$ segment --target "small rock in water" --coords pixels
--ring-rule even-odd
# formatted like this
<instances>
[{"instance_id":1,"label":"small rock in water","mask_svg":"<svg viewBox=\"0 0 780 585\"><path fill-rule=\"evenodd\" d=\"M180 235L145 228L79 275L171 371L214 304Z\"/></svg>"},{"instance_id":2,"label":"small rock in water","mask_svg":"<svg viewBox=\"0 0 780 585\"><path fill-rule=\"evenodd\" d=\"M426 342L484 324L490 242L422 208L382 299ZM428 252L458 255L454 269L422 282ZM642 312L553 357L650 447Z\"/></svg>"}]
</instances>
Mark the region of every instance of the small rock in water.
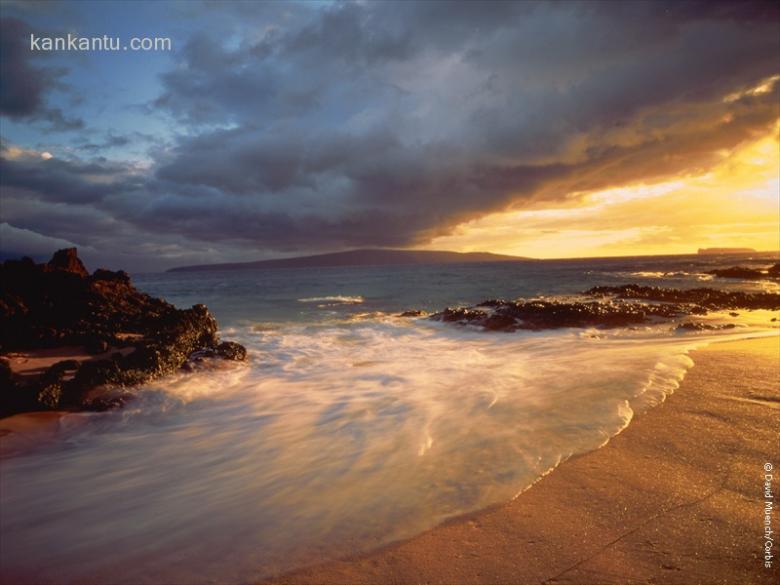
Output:
<instances>
[{"instance_id":1,"label":"small rock in water","mask_svg":"<svg viewBox=\"0 0 780 585\"><path fill-rule=\"evenodd\" d=\"M413 317L417 317L423 315L423 311L419 310L408 310L403 312L398 315L400 317L404 317L408 318Z\"/></svg>"},{"instance_id":2,"label":"small rock in water","mask_svg":"<svg viewBox=\"0 0 780 585\"><path fill-rule=\"evenodd\" d=\"M736 327L736 325L732 323L726 324L711 324L699 322L686 322L677 326L675 330L682 331L693 331L716 330L731 329Z\"/></svg>"},{"instance_id":3,"label":"small rock in water","mask_svg":"<svg viewBox=\"0 0 780 585\"><path fill-rule=\"evenodd\" d=\"M229 341L225 341L216 346L215 351L216 355L224 359L236 361L241 361L245 360L247 356L247 352L245 347L235 342Z\"/></svg>"}]
</instances>

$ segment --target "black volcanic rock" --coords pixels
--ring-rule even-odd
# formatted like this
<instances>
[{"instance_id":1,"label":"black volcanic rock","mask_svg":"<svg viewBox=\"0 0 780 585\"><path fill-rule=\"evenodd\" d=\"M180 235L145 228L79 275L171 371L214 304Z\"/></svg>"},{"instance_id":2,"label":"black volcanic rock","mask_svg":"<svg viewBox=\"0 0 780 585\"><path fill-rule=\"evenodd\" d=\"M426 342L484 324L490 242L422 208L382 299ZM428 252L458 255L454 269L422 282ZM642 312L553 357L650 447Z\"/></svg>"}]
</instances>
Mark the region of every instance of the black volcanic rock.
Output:
<instances>
[{"instance_id":1,"label":"black volcanic rock","mask_svg":"<svg viewBox=\"0 0 780 585\"><path fill-rule=\"evenodd\" d=\"M408 310L403 312L398 315L400 317L409 318L422 316L423 315L423 311L419 310Z\"/></svg>"},{"instance_id":2,"label":"black volcanic rock","mask_svg":"<svg viewBox=\"0 0 780 585\"><path fill-rule=\"evenodd\" d=\"M709 289L678 290L634 285L625 285L617 287L595 287L583 293L589 296L603 298L595 301L567 302L550 300L512 301L492 299L481 302L474 308L448 308L429 317L433 320L475 326L491 331L541 330L548 329L591 327L608 328L625 327L673 319L689 315L705 315L711 310L740 309L780 309L780 293L751 293L720 291ZM682 331L731 328L735 325L712 325L700 323L684 323L677 328Z\"/></svg>"},{"instance_id":3,"label":"black volcanic rock","mask_svg":"<svg viewBox=\"0 0 780 585\"><path fill-rule=\"evenodd\" d=\"M758 280L768 277L765 273L759 270L740 266L712 270L705 273L722 278L728 278L748 280Z\"/></svg>"},{"instance_id":4,"label":"black volcanic rock","mask_svg":"<svg viewBox=\"0 0 780 585\"><path fill-rule=\"evenodd\" d=\"M759 270L740 266L718 269L714 269L706 273L722 278L726 278L750 280L776 279L780 278L780 264L775 264L766 271Z\"/></svg>"},{"instance_id":5,"label":"black volcanic rock","mask_svg":"<svg viewBox=\"0 0 780 585\"><path fill-rule=\"evenodd\" d=\"M111 281L129 284L130 282L130 277L126 272L121 270L116 272L103 269L97 269L92 276L93 281Z\"/></svg>"},{"instance_id":6,"label":"black volcanic rock","mask_svg":"<svg viewBox=\"0 0 780 585\"><path fill-rule=\"evenodd\" d=\"M676 327L676 331L698 331L719 330L736 328L736 324L713 324L698 322L685 322Z\"/></svg>"},{"instance_id":7,"label":"black volcanic rock","mask_svg":"<svg viewBox=\"0 0 780 585\"><path fill-rule=\"evenodd\" d=\"M76 248L68 248L57 251L49 262L45 265L48 270L56 270L73 273L85 277L90 275L78 257Z\"/></svg>"},{"instance_id":8,"label":"black volcanic rock","mask_svg":"<svg viewBox=\"0 0 780 585\"><path fill-rule=\"evenodd\" d=\"M700 288L683 290L630 284L619 286L598 286L590 289L583 294L599 297L612 297L622 299L634 299L668 303L677 303L690 304L699 307L699 310L716 310L757 309L776 310L780 309L780 293L753 293L715 290L710 288Z\"/></svg>"},{"instance_id":9,"label":"black volcanic rock","mask_svg":"<svg viewBox=\"0 0 780 585\"><path fill-rule=\"evenodd\" d=\"M476 307L496 307L504 305L508 302L502 299L488 299L477 304Z\"/></svg>"},{"instance_id":10,"label":"black volcanic rock","mask_svg":"<svg viewBox=\"0 0 780 585\"><path fill-rule=\"evenodd\" d=\"M126 273L99 269L90 276L77 256L75 249L58 251L49 263L38 265L29 260L7 261L0 266L0 350L4 353L76 346L96 356L86 361L68 360L55 364L42 374L23 379L10 373L7 360L0 364L0 413L5 414L27 410L68 407L85 409L87 393L99 386L131 386L168 374L180 368L194 351L211 349L214 356L234 360L246 359L246 349L233 342L219 342L216 321L204 305L197 305L184 311L135 289Z\"/></svg>"},{"instance_id":11,"label":"black volcanic rock","mask_svg":"<svg viewBox=\"0 0 780 585\"><path fill-rule=\"evenodd\" d=\"M430 319L438 321L447 322L472 323L477 322L481 323L487 318L488 314L484 311L465 308L447 308L443 311L430 316Z\"/></svg>"},{"instance_id":12,"label":"black volcanic rock","mask_svg":"<svg viewBox=\"0 0 780 585\"><path fill-rule=\"evenodd\" d=\"M11 382L12 377L12 371L9 362L6 358L0 358L0 387L1 387Z\"/></svg>"},{"instance_id":13,"label":"black volcanic rock","mask_svg":"<svg viewBox=\"0 0 780 585\"><path fill-rule=\"evenodd\" d=\"M496 313L485 318L480 324L487 330L492 331L510 331L517 328L517 321L512 315Z\"/></svg>"},{"instance_id":14,"label":"black volcanic rock","mask_svg":"<svg viewBox=\"0 0 780 585\"><path fill-rule=\"evenodd\" d=\"M246 360L247 352L245 347L235 342L229 341L225 341L216 346L215 351L218 356L228 360L239 361Z\"/></svg>"},{"instance_id":15,"label":"black volcanic rock","mask_svg":"<svg viewBox=\"0 0 780 585\"><path fill-rule=\"evenodd\" d=\"M34 397L35 403L53 409L59 407L61 402L64 382L64 372L50 369L37 381L33 388L35 394Z\"/></svg>"},{"instance_id":16,"label":"black volcanic rock","mask_svg":"<svg viewBox=\"0 0 780 585\"><path fill-rule=\"evenodd\" d=\"M676 306L654 306L629 303L572 302L542 301L493 301L489 304L495 309L490 313L485 311L461 308L449 308L430 317L434 320L476 325L492 331L512 331L520 329L537 330L576 327L621 327L643 323L652 315L665 318L683 314L684 310ZM486 306L483 302L478 306Z\"/></svg>"},{"instance_id":17,"label":"black volcanic rock","mask_svg":"<svg viewBox=\"0 0 780 585\"><path fill-rule=\"evenodd\" d=\"M157 319L176 310L171 305L159 299L155 299L137 290L126 280L109 280L82 275L77 272L50 269L48 264L40 265L12 262L5 262L0 268L0 350L5 351L95 343L97 338L107 339L117 332L131 332L145 334Z\"/></svg>"}]
</instances>

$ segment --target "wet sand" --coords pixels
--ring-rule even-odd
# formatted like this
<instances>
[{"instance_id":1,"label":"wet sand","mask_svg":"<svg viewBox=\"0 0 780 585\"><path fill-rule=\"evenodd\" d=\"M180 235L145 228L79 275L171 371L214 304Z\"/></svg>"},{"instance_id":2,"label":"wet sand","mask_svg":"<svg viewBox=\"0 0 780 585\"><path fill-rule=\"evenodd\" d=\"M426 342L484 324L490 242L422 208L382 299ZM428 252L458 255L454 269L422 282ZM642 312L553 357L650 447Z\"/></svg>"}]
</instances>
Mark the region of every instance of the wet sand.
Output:
<instances>
[{"instance_id":1,"label":"wet sand","mask_svg":"<svg viewBox=\"0 0 780 585\"><path fill-rule=\"evenodd\" d=\"M108 359L115 353L126 355L133 352L135 348L129 347L120 348L110 347L104 352L96 354L90 354L83 346L62 346L51 348L46 348L0 354L0 358L7 360L13 375L22 380L26 378L34 378L43 374L49 368L60 361L72 360L80 363ZM131 334L124 334L124 338L138 337Z\"/></svg>"},{"instance_id":2,"label":"wet sand","mask_svg":"<svg viewBox=\"0 0 780 585\"><path fill-rule=\"evenodd\" d=\"M691 354L695 363L678 390L661 405L635 417L630 426L601 449L570 459L511 502L456 519L405 542L393 544L369 554L310 567L272 581L287 584L603 584L766 584L780 582L780 545L776 546L772 569L765 569L763 555L764 463L774 463L773 492L780 492L780 337L715 344ZM780 517L776 503L772 529L780 534Z\"/></svg>"}]
</instances>

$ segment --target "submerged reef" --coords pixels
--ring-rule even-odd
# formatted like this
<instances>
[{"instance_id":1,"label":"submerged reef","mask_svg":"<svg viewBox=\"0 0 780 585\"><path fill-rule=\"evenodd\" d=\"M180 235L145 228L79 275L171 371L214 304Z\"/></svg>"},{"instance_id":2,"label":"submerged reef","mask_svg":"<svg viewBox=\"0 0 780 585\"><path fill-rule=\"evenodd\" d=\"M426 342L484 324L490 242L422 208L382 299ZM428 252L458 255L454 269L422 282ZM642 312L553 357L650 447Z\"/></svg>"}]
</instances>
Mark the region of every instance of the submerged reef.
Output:
<instances>
[{"instance_id":1,"label":"submerged reef","mask_svg":"<svg viewBox=\"0 0 780 585\"><path fill-rule=\"evenodd\" d=\"M132 394L94 392L101 389L127 388L174 372L185 366L194 354L199 361L205 358L246 359L246 349L234 342L219 342L217 322L206 307L200 304L184 310L139 291L133 286L127 273L99 269L90 275L79 258L75 248L59 250L48 263L37 264L30 259L10 260L0 264L0 415L47 409L106 409L120 404ZM57 356L69 358L51 363Z\"/></svg>"},{"instance_id":2,"label":"submerged reef","mask_svg":"<svg viewBox=\"0 0 780 585\"><path fill-rule=\"evenodd\" d=\"M599 299L567 302L551 300L510 301L499 299L486 300L473 307L448 308L430 316L431 320L477 326L490 331L507 331L589 327L612 328L632 326L673 319L693 315L704 315L713 310L754 309L780 310L780 293L751 293L722 291L706 288L683 290L633 285L624 285L615 287L594 287L581 294L587 297ZM680 330L701 330L709 327L685 324Z\"/></svg>"}]
</instances>

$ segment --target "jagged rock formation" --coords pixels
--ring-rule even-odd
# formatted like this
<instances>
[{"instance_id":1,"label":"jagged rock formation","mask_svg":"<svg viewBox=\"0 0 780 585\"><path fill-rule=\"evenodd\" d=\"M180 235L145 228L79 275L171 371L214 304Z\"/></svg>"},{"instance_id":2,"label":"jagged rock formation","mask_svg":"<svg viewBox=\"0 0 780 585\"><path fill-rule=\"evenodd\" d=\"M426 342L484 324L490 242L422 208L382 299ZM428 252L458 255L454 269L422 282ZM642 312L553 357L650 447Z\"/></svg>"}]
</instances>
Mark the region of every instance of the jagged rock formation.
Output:
<instances>
[{"instance_id":1,"label":"jagged rock formation","mask_svg":"<svg viewBox=\"0 0 780 585\"><path fill-rule=\"evenodd\" d=\"M52 408L103 408L114 405L93 396L92 390L98 387L128 387L171 373L182 367L194 352L206 352L208 356L237 360L246 359L246 349L233 342L219 342L216 321L203 304L183 311L166 302L138 291L131 283L127 273L98 269L90 276L74 249L59 250L48 263L36 264L28 258L17 261L7 261L0 265L0 376L0 414ZM37 351L64 347L80 349L87 359L63 360L50 366L43 371L24 376L14 373L8 358L19 352L32 356Z\"/></svg>"},{"instance_id":2,"label":"jagged rock formation","mask_svg":"<svg viewBox=\"0 0 780 585\"><path fill-rule=\"evenodd\" d=\"M576 327L589 327L596 326L608 328L631 326L643 323L651 317L669 318L686 314L686 309L676 305L648 305L633 303L532 301L514 301L492 300L480 304L475 308L448 308L431 316L432 320L477 325L492 331L537 330Z\"/></svg>"},{"instance_id":3,"label":"jagged rock formation","mask_svg":"<svg viewBox=\"0 0 780 585\"><path fill-rule=\"evenodd\" d=\"M630 284L615 287L609 286L594 287L583 293L592 296L596 296L654 301L668 303L684 303L710 310L758 309L775 310L780 309L780 294L774 293L757 293L722 291L710 288L699 288L683 290L649 286L642 286Z\"/></svg>"},{"instance_id":4,"label":"jagged rock formation","mask_svg":"<svg viewBox=\"0 0 780 585\"><path fill-rule=\"evenodd\" d=\"M508 301L500 299L491 299L469 308L449 308L429 316L431 320L473 325L492 331L540 330L547 329L586 327L612 328L638 325L683 317L690 315L703 315L712 310L753 309L780 309L780 293L750 293L721 291L705 288L682 290L632 285L624 285L616 287L595 287L582 294L600 300L569 302L541 300L523 301ZM682 324L678 330L704 330L711 326L695 324Z\"/></svg>"}]
</instances>

